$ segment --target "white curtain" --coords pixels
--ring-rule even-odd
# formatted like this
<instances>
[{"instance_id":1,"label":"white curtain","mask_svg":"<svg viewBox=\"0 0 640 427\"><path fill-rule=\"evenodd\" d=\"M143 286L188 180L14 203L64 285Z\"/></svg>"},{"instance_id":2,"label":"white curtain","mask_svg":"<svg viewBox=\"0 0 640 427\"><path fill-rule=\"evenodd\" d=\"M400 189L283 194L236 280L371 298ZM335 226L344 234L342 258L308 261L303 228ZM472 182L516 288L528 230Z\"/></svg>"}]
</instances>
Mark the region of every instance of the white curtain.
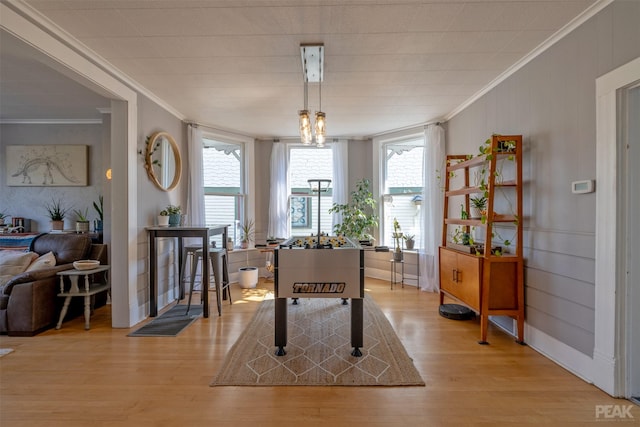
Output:
<instances>
[{"instance_id":1,"label":"white curtain","mask_svg":"<svg viewBox=\"0 0 640 427\"><path fill-rule=\"evenodd\" d=\"M333 203L344 204L348 202L349 187L348 178L348 144L347 140L340 140L331 144L333 156L333 176L332 180L333 198ZM338 213L333 213L332 220L332 232L334 225L342 223L342 215Z\"/></svg>"},{"instance_id":2,"label":"white curtain","mask_svg":"<svg viewBox=\"0 0 640 427\"><path fill-rule=\"evenodd\" d=\"M285 143L279 142L275 142L272 149L270 167L271 171L270 182L270 197L269 212L268 235L270 237L286 238L290 236L290 232L289 179L287 155L287 151Z\"/></svg>"},{"instance_id":3,"label":"white curtain","mask_svg":"<svg viewBox=\"0 0 640 427\"><path fill-rule=\"evenodd\" d=\"M419 258L420 268L420 286L422 290L436 292L439 286L438 248L441 243L442 235L443 207L443 194L441 188L441 183L438 176L445 172L445 131L439 124L435 125L428 125L425 129L425 143L423 169L424 183L423 187L422 216L422 240L420 244L421 249Z\"/></svg>"},{"instance_id":4,"label":"white curtain","mask_svg":"<svg viewBox=\"0 0 640 427\"><path fill-rule=\"evenodd\" d=\"M204 191L203 178L203 174L202 131L196 125L188 124L188 142L187 146L189 178L188 179L187 210L187 224L196 226L205 225Z\"/></svg>"}]
</instances>

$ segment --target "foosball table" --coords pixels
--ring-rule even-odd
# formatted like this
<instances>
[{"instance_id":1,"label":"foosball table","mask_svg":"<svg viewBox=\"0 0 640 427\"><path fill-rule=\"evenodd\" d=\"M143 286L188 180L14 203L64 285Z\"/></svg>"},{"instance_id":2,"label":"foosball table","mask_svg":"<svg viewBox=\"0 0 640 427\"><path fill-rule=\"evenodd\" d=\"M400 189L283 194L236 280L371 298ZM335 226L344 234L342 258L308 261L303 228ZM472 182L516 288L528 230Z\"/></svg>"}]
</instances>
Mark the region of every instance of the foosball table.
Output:
<instances>
[{"instance_id":1,"label":"foosball table","mask_svg":"<svg viewBox=\"0 0 640 427\"><path fill-rule=\"evenodd\" d=\"M281 356L286 354L285 347L287 343L287 299L292 298L295 305L298 298L340 298L345 305L351 299L351 344L353 348L351 355L359 357L363 354L360 349L363 345L363 309L364 287L364 252L361 246L350 239L342 236L318 236L301 237L293 237L279 245L274 251L275 330L276 355Z\"/></svg>"}]
</instances>

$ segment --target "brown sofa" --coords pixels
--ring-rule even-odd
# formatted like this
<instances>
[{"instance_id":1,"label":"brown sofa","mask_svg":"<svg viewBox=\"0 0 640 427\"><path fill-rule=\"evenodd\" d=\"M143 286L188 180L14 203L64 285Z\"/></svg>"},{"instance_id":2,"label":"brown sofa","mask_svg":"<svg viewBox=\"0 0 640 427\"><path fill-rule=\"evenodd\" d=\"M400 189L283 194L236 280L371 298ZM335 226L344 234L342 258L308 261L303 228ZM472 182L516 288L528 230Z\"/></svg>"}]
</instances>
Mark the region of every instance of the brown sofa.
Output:
<instances>
[{"instance_id":1,"label":"brown sofa","mask_svg":"<svg viewBox=\"0 0 640 427\"><path fill-rule=\"evenodd\" d=\"M97 259L103 264L107 264L107 247L103 244L94 244L89 236L82 234L41 234L33 239L30 245L29 250L41 255L52 251L56 259L56 265L33 271L28 271L14 276L0 288L0 333L12 336L33 336L55 325L59 316L63 300L57 296L59 292L59 278L55 273L65 270L72 269L74 261L84 259ZM83 313L82 298L73 298L65 321ZM94 307L105 305L107 298L107 291L101 294L97 294L94 299Z\"/></svg>"}]
</instances>

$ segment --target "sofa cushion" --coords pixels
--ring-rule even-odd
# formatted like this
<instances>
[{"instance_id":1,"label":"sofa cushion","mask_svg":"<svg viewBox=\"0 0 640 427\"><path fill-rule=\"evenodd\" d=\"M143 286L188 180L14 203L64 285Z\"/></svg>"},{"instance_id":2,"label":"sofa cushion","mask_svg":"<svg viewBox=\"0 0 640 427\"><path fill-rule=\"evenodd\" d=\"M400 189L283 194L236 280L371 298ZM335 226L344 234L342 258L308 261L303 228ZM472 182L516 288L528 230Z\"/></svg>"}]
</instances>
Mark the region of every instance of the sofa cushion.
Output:
<instances>
[{"instance_id":1,"label":"sofa cushion","mask_svg":"<svg viewBox=\"0 0 640 427\"><path fill-rule=\"evenodd\" d=\"M8 250L6 251L0 251L0 286L4 285L7 282L13 277L24 272L32 262L34 260L38 258L38 254L34 252L25 252Z\"/></svg>"},{"instance_id":2,"label":"sofa cushion","mask_svg":"<svg viewBox=\"0 0 640 427\"><path fill-rule=\"evenodd\" d=\"M55 266L56 264L56 260L54 254L50 251L36 259L29 265L25 271L29 272Z\"/></svg>"},{"instance_id":3,"label":"sofa cushion","mask_svg":"<svg viewBox=\"0 0 640 427\"><path fill-rule=\"evenodd\" d=\"M35 238L31 243L30 250L36 252L41 255L46 253L52 251L56 259L56 264L66 264L71 263L77 260L86 259L91 247L92 242L90 237L85 234L44 234Z\"/></svg>"}]
</instances>

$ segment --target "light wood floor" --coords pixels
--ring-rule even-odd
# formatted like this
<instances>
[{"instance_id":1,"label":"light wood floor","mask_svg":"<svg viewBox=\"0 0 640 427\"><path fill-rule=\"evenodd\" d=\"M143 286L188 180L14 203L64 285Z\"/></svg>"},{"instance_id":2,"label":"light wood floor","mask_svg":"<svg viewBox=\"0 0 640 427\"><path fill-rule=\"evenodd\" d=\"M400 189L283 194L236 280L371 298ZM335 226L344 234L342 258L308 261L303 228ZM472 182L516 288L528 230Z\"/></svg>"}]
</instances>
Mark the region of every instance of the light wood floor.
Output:
<instances>
[{"instance_id":1,"label":"light wood floor","mask_svg":"<svg viewBox=\"0 0 640 427\"><path fill-rule=\"evenodd\" d=\"M596 405L617 404L630 405L628 401L615 399L573 375L528 347L516 344L512 338L493 326L489 330L489 346L478 345L479 325L477 321L453 321L438 316L438 295L418 291L413 287L390 289L387 282L367 279L367 296L374 298L391 322L426 383L426 387L210 387L209 383L226 354L250 319L264 293L273 284L261 281L257 290L243 290L233 284L233 306L225 305L222 316L198 320L175 338L126 337L132 329L112 329L109 307L98 309L92 318L90 331L84 331L82 317L65 322L61 330L49 330L35 337L0 337L0 347L15 349L13 353L0 358L0 426L58 427L91 426L181 427L188 426L388 426L490 426L510 425L581 426L603 423L595 414ZM635 418L624 425L640 422L640 408L633 407Z\"/></svg>"}]
</instances>

